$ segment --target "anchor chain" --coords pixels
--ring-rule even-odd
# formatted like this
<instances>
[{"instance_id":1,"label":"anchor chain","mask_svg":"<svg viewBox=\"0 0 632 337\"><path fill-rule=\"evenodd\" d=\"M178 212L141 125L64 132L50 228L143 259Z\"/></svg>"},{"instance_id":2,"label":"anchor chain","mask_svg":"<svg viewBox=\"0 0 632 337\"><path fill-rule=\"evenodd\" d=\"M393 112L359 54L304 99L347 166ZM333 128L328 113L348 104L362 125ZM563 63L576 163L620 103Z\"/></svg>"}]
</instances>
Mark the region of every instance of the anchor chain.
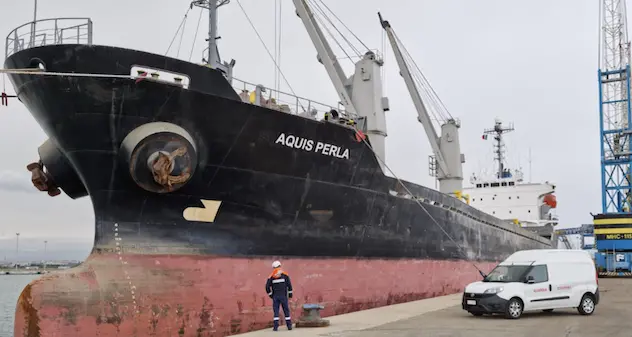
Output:
<instances>
[{"instance_id":1,"label":"anchor chain","mask_svg":"<svg viewBox=\"0 0 632 337\"><path fill-rule=\"evenodd\" d=\"M158 153L158 157L154 160L151 166L154 181L159 184L166 187L171 192L174 184L180 184L186 182L189 178L191 176L189 172L184 172L176 176L170 175L173 170L176 157L184 156L187 152L186 147L181 147L168 154L161 152Z\"/></svg>"}]
</instances>

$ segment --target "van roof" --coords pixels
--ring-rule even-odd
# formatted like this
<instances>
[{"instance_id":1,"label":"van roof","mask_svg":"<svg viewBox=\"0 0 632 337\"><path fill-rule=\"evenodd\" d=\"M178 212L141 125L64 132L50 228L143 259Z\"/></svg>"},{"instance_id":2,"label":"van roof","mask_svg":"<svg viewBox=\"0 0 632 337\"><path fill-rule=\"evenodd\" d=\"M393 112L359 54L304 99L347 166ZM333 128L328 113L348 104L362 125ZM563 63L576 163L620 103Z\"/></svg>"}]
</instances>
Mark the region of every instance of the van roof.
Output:
<instances>
[{"instance_id":1,"label":"van roof","mask_svg":"<svg viewBox=\"0 0 632 337\"><path fill-rule=\"evenodd\" d=\"M544 262L586 262L588 261L592 263L592 258L588 252L581 250L555 249L539 249L535 250L526 250L518 251L512 254L500 264L510 264L515 263L519 264L537 262L535 263Z\"/></svg>"}]
</instances>

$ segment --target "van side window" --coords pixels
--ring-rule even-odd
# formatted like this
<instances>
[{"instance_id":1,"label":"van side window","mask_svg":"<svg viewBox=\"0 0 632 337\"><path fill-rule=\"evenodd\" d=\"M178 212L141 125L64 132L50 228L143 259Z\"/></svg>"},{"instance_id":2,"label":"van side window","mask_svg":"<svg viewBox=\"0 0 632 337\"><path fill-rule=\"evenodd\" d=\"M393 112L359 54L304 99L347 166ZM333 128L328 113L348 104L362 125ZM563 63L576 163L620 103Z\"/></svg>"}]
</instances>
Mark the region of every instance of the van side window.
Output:
<instances>
[{"instance_id":1,"label":"van side window","mask_svg":"<svg viewBox=\"0 0 632 337\"><path fill-rule=\"evenodd\" d=\"M546 282L548 281L548 271L546 265L538 265L533 267L526 277L531 276L533 276L535 283Z\"/></svg>"}]
</instances>

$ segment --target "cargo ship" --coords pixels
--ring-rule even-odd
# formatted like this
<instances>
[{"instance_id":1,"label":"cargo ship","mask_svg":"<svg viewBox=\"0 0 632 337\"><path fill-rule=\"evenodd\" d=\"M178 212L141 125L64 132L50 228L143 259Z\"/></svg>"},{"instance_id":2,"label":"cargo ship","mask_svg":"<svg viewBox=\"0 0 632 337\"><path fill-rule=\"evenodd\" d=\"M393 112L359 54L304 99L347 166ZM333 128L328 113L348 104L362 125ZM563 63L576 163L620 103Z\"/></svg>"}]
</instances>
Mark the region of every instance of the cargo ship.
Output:
<instances>
[{"instance_id":1,"label":"cargo ship","mask_svg":"<svg viewBox=\"0 0 632 337\"><path fill-rule=\"evenodd\" d=\"M292 0L341 99L341 106L327 106L292 95L295 106L265 97L262 85L248 92L237 89L232 72L235 62L220 62L216 36L218 8L229 1L199 0L190 4L208 11L210 20L208 56L202 65L144 51L93 44L91 19L37 19L8 34L4 69L20 99L49 138L39 147L39 160L28 165L35 188L54 197L63 193L73 199L90 197L95 213L94 249L84 263L74 268L45 275L26 286L17 301L14 336L226 336L272 326L272 308L264 286L274 260L280 260L293 282L292 316L295 322L304 303L323 304L323 317L458 292L514 250L551 248L550 240L474 208L453 195L388 176L384 148L386 99L381 95L380 58L368 50L357 63L354 76L345 78L305 0ZM459 176L442 177L450 183L460 180ZM379 20L392 39L389 23ZM55 34L41 34L47 24ZM441 146L451 146L452 137Z\"/></svg>"}]
</instances>

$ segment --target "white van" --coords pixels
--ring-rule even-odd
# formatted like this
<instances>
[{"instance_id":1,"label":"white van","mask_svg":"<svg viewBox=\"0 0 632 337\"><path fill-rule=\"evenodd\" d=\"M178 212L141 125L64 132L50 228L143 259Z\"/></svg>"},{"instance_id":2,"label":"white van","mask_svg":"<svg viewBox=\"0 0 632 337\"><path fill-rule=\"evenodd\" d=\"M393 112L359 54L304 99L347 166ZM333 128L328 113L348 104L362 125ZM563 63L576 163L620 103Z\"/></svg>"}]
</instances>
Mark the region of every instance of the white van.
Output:
<instances>
[{"instance_id":1,"label":"white van","mask_svg":"<svg viewBox=\"0 0 632 337\"><path fill-rule=\"evenodd\" d=\"M515 319L519 318L524 311L549 311L560 308L577 308L581 315L591 315L599 301L598 275L593 261L589 253L581 250L548 249L546 250L527 250L515 252L497 266L483 280L469 284L465 289L462 301L462 308L475 316L498 313L503 314L508 318Z\"/></svg>"}]
</instances>

